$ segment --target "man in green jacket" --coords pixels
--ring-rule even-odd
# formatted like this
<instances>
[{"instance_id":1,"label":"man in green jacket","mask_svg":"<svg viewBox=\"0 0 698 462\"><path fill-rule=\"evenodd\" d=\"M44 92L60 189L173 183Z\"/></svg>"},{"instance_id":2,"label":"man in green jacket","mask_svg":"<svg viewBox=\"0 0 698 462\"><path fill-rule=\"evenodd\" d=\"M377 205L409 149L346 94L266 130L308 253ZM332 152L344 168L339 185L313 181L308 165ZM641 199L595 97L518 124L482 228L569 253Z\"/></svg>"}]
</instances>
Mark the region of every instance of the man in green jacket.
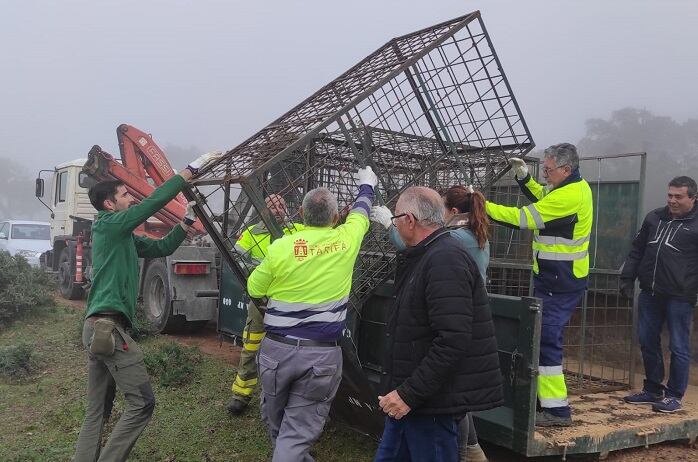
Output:
<instances>
[{"instance_id":1,"label":"man in green jacket","mask_svg":"<svg viewBox=\"0 0 698 462\"><path fill-rule=\"evenodd\" d=\"M137 205L123 183L117 180L100 182L89 190L89 197L98 214L92 226L92 284L87 303L87 310L82 339L88 353L88 370L87 409L78 440L74 461L125 461L136 441L152 416L155 400L140 348L125 330L134 322L139 278L138 257L160 257L172 254L185 238L188 228L196 221L190 206L182 222L176 226L162 239L155 240L133 234L135 229L163 207L181 191L185 184L199 169L221 157L222 153L209 153L200 157L159 187L147 198ZM104 448L100 449L100 437L105 420L109 415L117 386L123 392L125 403L125 409Z\"/></svg>"}]
</instances>

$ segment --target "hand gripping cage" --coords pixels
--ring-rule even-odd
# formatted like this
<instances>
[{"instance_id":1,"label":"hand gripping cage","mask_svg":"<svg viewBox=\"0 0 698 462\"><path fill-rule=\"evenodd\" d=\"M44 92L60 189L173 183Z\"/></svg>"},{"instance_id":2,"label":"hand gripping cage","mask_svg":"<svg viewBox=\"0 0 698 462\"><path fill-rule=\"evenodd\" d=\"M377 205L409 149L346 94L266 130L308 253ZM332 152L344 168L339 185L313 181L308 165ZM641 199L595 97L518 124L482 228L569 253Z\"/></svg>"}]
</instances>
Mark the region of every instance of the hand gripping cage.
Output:
<instances>
[{"instance_id":1,"label":"hand gripping cage","mask_svg":"<svg viewBox=\"0 0 698 462\"><path fill-rule=\"evenodd\" d=\"M375 203L385 204L393 210L400 193L412 185L424 185L440 190L459 184L471 184L484 191L508 170L507 158L523 156L533 148L533 141L500 64L479 13L473 13L393 39L285 114L230 151L218 162L199 173L187 194L198 203L197 214L227 262L243 283L253 266L235 246L235 240L245 229L261 221L276 239L300 220L298 209L305 194L315 187L325 186L337 195L341 215L349 210L358 190L357 169L369 164L379 177ZM395 250L381 226L373 225L364 240L354 271L350 304L358 316L363 303L376 287L390 276ZM265 200L272 193L284 198L287 208L287 219L280 225L266 207Z\"/></svg>"}]
</instances>

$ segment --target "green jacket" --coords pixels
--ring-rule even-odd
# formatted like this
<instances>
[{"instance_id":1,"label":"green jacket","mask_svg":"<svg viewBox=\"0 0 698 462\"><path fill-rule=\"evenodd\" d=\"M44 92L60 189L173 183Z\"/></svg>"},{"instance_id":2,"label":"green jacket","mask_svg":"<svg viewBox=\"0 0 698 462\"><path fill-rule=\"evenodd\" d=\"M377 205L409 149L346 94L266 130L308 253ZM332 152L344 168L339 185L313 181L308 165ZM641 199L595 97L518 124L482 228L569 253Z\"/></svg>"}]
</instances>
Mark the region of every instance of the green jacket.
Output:
<instances>
[{"instance_id":1,"label":"green jacket","mask_svg":"<svg viewBox=\"0 0 698 462\"><path fill-rule=\"evenodd\" d=\"M172 254L186 237L186 233L180 225L175 226L163 239L155 240L132 234L136 228L163 207L181 191L185 183L181 176L176 175L155 190L149 197L125 210L117 212L99 211L97 218L92 226L92 285L88 297L86 318L101 311L117 311L123 313L131 325L135 316L139 279L139 271L138 258L150 258L166 256Z\"/></svg>"}]
</instances>

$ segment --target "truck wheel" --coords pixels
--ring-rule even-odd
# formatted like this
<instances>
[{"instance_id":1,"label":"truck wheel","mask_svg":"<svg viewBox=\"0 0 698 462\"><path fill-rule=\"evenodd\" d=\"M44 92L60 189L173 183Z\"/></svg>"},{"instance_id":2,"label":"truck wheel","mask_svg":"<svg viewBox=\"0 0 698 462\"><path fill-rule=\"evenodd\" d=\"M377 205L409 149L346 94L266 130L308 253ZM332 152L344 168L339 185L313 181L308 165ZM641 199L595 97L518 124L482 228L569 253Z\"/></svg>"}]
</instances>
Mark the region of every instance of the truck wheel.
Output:
<instances>
[{"instance_id":1,"label":"truck wheel","mask_svg":"<svg viewBox=\"0 0 698 462\"><path fill-rule=\"evenodd\" d=\"M83 289L78 284L74 282L74 276L69 254L69 249L66 247L61 251L58 264L58 284L61 295L65 298L71 300L81 299L83 297L84 293Z\"/></svg>"},{"instance_id":2,"label":"truck wheel","mask_svg":"<svg viewBox=\"0 0 698 462\"><path fill-rule=\"evenodd\" d=\"M143 313L149 329L155 333L173 333L178 332L184 327L185 321L184 316L173 316L172 311L171 300L169 288L169 279L167 273L165 264L161 260L157 260L150 263L145 274L143 290Z\"/></svg>"}]
</instances>

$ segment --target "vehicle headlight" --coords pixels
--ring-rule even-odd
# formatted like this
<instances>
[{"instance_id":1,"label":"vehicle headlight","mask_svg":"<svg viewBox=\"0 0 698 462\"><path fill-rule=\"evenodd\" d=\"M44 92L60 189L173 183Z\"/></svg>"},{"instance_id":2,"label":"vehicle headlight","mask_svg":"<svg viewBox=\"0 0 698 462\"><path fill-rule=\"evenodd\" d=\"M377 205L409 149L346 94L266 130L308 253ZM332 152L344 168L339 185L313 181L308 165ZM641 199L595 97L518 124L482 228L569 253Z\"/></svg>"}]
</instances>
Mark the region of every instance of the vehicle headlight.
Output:
<instances>
[{"instance_id":1,"label":"vehicle headlight","mask_svg":"<svg viewBox=\"0 0 698 462\"><path fill-rule=\"evenodd\" d=\"M31 257L38 258L42 253L42 252L30 250L18 250L17 254L25 258L33 258Z\"/></svg>"}]
</instances>

